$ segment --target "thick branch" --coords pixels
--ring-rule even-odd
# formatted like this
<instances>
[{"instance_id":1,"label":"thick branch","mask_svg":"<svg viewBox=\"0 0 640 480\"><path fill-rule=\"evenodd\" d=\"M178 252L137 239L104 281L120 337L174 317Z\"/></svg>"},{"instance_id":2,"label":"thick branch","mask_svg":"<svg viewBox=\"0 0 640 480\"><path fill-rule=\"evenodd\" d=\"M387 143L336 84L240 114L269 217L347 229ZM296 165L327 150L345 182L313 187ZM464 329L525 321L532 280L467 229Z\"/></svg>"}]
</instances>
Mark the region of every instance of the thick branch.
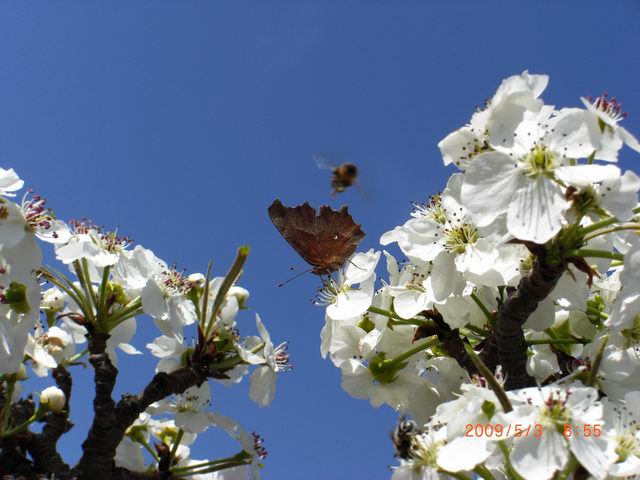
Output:
<instances>
[{"instance_id":1,"label":"thick branch","mask_svg":"<svg viewBox=\"0 0 640 480\"><path fill-rule=\"evenodd\" d=\"M496 323L496 341L500 362L506 377L506 389L511 390L535 385L535 380L526 372L527 349L522 326L539 305L552 291L567 267L567 261L561 258L554 262L550 261L543 253L537 257L529 274L521 279L517 288L510 292L505 302L500 305L498 309Z\"/></svg>"},{"instance_id":2,"label":"thick branch","mask_svg":"<svg viewBox=\"0 0 640 480\"><path fill-rule=\"evenodd\" d=\"M117 373L106 353L93 353L101 348L89 344L92 354L89 359L95 369L96 397L94 401L95 417L87 438L83 445L83 456L74 470L74 475L94 480L118 478L132 478L133 473L120 468L116 468L114 462L116 448L122 440L127 429L149 405L170 395L183 393L187 389L205 382L210 373L206 365L196 363L170 373L158 372L140 395L125 395L116 405L111 396ZM143 478L166 478L156 476Z\"/></svg>"},{"instance_id":3,"label":"thick branch","mask_svg":"<svg viewBox=\"0 0 640 480\"><path fill-rule=\"evenodd\" d=\"M115 403L112 398L112 394L118 371L112 364L106 351L106 341L110 337L106 334L88 335L90 356L89 361L95 368L94 380L95 384L94 413L94 418L86 440L82 445L83 455L76 469L86 478L92 477L96 480L111 478L114 466L115 446L113 450L105 440L112 435L115 420L114 415Z\"/></svg>"}]
</instances>

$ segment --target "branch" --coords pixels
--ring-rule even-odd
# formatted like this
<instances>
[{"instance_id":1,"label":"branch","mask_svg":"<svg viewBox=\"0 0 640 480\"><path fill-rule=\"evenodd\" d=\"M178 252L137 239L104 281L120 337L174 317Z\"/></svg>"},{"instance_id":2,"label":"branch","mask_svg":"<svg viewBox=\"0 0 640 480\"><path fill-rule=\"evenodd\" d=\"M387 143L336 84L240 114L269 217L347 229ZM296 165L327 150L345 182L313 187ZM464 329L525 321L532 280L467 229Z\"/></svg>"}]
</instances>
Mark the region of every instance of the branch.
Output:
<instances>
[{"instance_id":1,"label":"branch","mask_svg":"<svg viewBox=\"0 0 640 480\"><path fill-rule=\"evenodd\" d=\"M83 445L83 456L73 471L73 475L94 480L112 478L128 479L133 478L168 478L167 474L146 476L115 467L114 460L117 447L124 437L126 431L144 410L153 403L173 394L180 394L189 388L200 384L213 374L204 363L196 363L170 373L158 372L139 395L125 395L116 405L111 396L117 373L106 353L93 353L105 348L90 344L89 348L92 353L89 359L95 368L96 397L94 401L95 417L87 438ZM97 335L93 335L94 344L101 341Z\"/></svg>"},{"instance_id":2,"label":"branch","mask_svg":"<svg viewBox=\"0 0 640 480\"><path fill-rule=\"evenodd\" d=\"M495 338L500 361L506 378L505 386L507 390L517 389L535 385L534 379L528 375L526 370L527 356L527 349L522 326L539 305L552 291L567 267L567 261L563 256L559 255L557 260L552 262L543 250L537 257L529 274L521 279L517 288L509 293L507 299L499 307L497 312L496 333Z\"/></svg>"},{"instance_id":3,"label":"branch","mask_svg":"<svg viewBox=\"0 0 640 480\"><path fill-rule=\"evenodd\" d=\"M102 479L111 478L114 466L115 447L111 448L109 444L105 441L111 434L115 421L114 415L115 403L112 398L112 392L114 388L118 372L112 364L106 351L106 345L109 335L94 333L88 335L90 357L89 361L95 368L94 380L95 384L94 413L94 418L86 439L82 444L83 454L78 464L74 470L80 472L86 478Z\"/></svg>"},{"instance_id":4,"label":"branch","mask_svg":"<svg viewBox=\"0 0 640 480\"><path fill-rule=\"evenodd\" d=\"M444 320L441 314L434 310L427 310L420 313L424 316L434 321L436 327L431 335L436 335L442 346L452 358L456 360L458 364L468 372L470 376L479 373L465 349L465 341L460 337L458 329L452 329ZM422 338L422 335L429 332L421 332L422 327L418 327L414 341L418 338Z\"/></svg>"}]
</instances>

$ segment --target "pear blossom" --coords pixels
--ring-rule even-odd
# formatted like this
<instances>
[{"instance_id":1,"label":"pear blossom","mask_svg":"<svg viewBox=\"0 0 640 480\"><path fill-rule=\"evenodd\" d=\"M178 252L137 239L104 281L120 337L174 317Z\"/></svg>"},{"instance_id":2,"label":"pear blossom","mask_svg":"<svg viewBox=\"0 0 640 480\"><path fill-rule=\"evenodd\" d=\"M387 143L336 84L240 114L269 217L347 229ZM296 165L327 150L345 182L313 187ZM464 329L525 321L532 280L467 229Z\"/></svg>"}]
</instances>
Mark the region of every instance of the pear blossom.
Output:
<instances>
[{"instance_id":1,"label":"pear blossom","mask_svg":"<svg viewBox=\"0 0 640 480\"><path fill-rule=\"evenodd\" d=\"M489 143L492 131L500 127L498 119L504 116L511 118L521 118L527 111L538 112L543 103L538 98L547 86L549 77L545 75L531 75L526 71L519 75L514 75L504 80L484 109L476 111L468 124L450 134L438 144L445 165L454 164L461 170L465 170L474 158L481 153L492 149Z\"/></svg>"},{"instance_id":2,"label":"pear blossom","mask_svg":"<svg viewBox=\"0 0 640 480\"><path fill-rule=\"evenodd\" d=\"M616 161L618 152L623 143L637 152L640 152L640 142L629 132L619 124L626 116L622 109L622 105L617 101L615 97L610 97L606 92L604 94L594 99L592 97L586 98L581 96L581 101L587 109L587 111L597 119L602 133L603 145L596 153L595 158L607 161Z\"/></svg>"},{"instance_id":3,"label":"pear blossom","mask_svg":"<svg viewBox=\"0 0 640 480\"><path fill-rule=\"evenodd\" d=\"M200 433L206 430L209 426L205 409L211 404L211 395L210 386L206 382L201 385L187 389L184 393L176 395L171 398L158 401L151 405L147 410L150 414L169 413L175 413L175 422L177 426L191 433Z\"/></svg>"},{"instance_id":4,"label":"pear blossom","mask_svg":"<svg viewBox=\"0 0 640 480\"><path fill-rule=\"evenodd\" d=\"M514 438L512 451L510 457L513 468L526 480L549 479L557 470L561 470L569 459L570 451L594 478L604 479L612 459L606 454L606 442L597 437L577 434L569 435L562 434L566 425L602 424L603 409L595 389L578 385L571 385L564 388L552 385L544 387L524 389L509 393L515 408L510 413L497 413L495 421L504 425L541 425L542 435L522 435Z\"/></svg>"},{"instance_id":5,"label":"pear blossom","mask_svg":"<svg viewBox=\"0 0 640 480\"><path fill-rule=\"evenodd\" d=\"M504 138L494 146L496 151L480 154L466 171L461 196L463 206L467 208L470 216L478 226L489 226L500 214L507 213L507 230L516 238L542 244L555 235L567 222L565 214L569 207L562 187L554 176L556 168L568 165L570 159L585 157L591 153L597 140L597 124L580 109L564 109L554 114L552 108L543 108L540 112L531 115L521 122L505 128ZM575 165L577 172L591 170L592 165ZM607 179L596 175L596 181Z\"/></svg>"},{"instance_id":6,"label":"pear blossom","mask_svg":"<svg viewBox=\"0 0 640 480\"><path fill-rule=\"evenodd\" d=\"M372 301L376 276L374 271L381 254L371 249L367 252L353 254L338 272L338 279L329 278L319 293L316 305L327 305L327 315L336 320L342 320L358 316L366 311ZM358 288L354 288L356 284L360 284Z\"/></svg>"},{"instance_id":7,"label":"pear blossom","mask_svg":"<svg viewBox=\"0 0 640 480\"><path fill-rule=\"evenodd\" d=\"M288 371L293 368L289 363L289 356L287 352L287 341L274 347L269 334L257 313L256 315L256 323L260 336L261 343L259 344L260 348L258 352L254 353L250 350L246 350L237 346L240 355L246 362L257 366L250 376L250 398L260 406L262 407L270 405L275 395L276 381L276 373L284 371Z\"/></svg>"}]
</instances>

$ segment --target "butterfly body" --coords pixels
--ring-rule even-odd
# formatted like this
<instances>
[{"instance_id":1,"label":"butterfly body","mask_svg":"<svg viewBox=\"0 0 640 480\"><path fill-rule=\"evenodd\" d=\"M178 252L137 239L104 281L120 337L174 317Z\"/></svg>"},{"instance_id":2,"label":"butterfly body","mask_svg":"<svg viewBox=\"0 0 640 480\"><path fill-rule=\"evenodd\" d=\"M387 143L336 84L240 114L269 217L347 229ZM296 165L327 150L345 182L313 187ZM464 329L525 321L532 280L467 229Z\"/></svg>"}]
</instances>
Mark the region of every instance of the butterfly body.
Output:
<instances>
[{"instance_id":1,"label":"butterfly body","mask_svg":"<svg viewBox=\"0 0 640 480\"><path fill-rule=\"evenodd\" d=\"M285 239L303 259L313 267L312 272L318 275L328 274L339 269L350 256L354 253L365 234L349 213L346 206L337 211L327 206L321 206L318 214L308 202L294 207L284 206L277 198L268 209L270 217L275 226Z\"/></svg>"}]
</instances>

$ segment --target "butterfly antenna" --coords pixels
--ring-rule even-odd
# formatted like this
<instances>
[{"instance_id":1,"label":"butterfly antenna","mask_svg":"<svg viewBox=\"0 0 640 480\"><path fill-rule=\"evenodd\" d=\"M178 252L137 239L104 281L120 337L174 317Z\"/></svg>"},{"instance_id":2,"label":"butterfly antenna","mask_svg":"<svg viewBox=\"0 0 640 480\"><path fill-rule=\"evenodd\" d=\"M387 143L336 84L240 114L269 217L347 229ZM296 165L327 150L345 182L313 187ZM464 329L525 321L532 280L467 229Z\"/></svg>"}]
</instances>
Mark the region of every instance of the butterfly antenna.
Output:
<instances>
[{"instance_id":1,"label":"butterfly antenna","mask_svg":"<svg viewBox=\"0 0 640 480\"><path fill-rule=\"evenodd\" d=\"M292 281L307 273L309 273L313 268L314 267L311 268L306 270L283 282L277 285L278 288L282 287Z\"/></svg>"},{"instance_id":2,"label":"butterfly antenna","mask_svg":"<svg viewBox=\"0 0 640 480\"><path fill-rule=\"evenodd\" d=\"M357 268L364 271L365 269L361 267L360 267L354 263L349 259L347 259L347 261Z\"/></svg>"}]
</instances>

